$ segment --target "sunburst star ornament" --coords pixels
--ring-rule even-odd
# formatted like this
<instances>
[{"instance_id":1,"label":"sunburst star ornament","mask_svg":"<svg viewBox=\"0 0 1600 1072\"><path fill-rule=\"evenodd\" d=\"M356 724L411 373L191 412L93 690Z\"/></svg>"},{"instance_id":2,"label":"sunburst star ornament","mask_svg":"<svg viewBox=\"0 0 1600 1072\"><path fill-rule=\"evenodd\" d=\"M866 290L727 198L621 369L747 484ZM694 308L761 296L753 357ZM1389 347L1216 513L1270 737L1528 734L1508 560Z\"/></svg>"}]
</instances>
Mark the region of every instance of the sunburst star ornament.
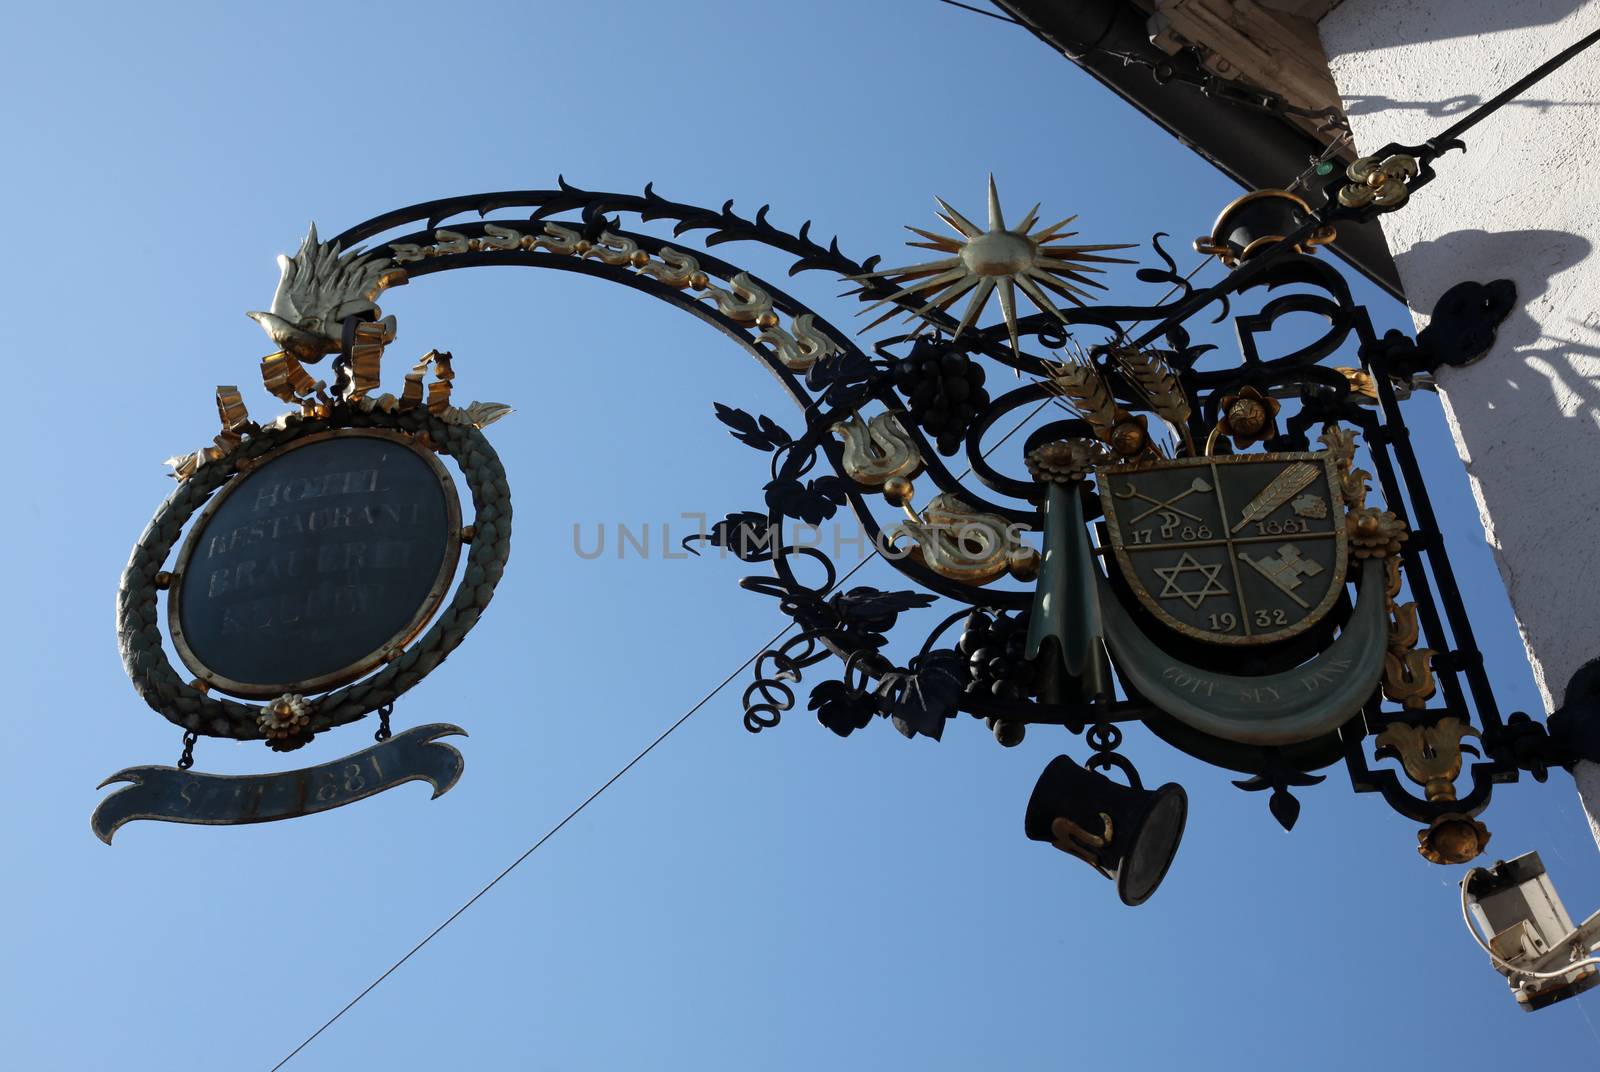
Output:
<instances>
[{"instance_id":1,"label":"sunburst star ornament","mask_svg":"<svg viewBox=\"0 0 1600 1072\"><path fill-rule=\"evenodd\" d=\"M953 338L973 325L993 294L997 294L1013 350L1018 349L1016 295L1018 288L1039 310L1065 322L1065 316L1052 300L1051 293L1082 307L1091 296L1086 287L1106 289L1086 274L1104 271L1091 263L1135 263L1129 260L1101 255L1102 251L1135 248L1130 244L1077 245L1064 242L1078 232L1061 232L1077 215L1031 233L1040 206L1036 204L1015 229L1007 229L992 174L988 186L988 228L980 228L939 197L940 218L960 236L956 239L912 227L906 228L928 240L907 245L953 254L943 259L852 277L858 280L881 278L902 288L869 306L867 311L912 295L927 302L907 315L934 322L929 314L941 313L971 293ZM901 311L897 306L867 326L873 327Z\"/></svg>"}]
</instances>

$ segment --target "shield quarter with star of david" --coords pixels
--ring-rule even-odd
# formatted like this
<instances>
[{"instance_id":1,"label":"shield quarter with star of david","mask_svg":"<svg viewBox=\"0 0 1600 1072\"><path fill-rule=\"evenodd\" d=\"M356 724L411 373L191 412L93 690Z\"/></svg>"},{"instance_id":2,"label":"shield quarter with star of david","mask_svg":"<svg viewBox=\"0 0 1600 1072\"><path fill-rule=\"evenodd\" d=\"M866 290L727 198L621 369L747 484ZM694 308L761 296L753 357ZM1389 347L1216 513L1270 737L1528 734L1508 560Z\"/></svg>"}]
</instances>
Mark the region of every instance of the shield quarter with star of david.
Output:
<instances>
[{"instance_id":1,"label":"shield quarter with star of david","mask_svg":"<svg viewBox=\"0 0 1600 1072\"><path fill-rule=\"evenodd\" d=\"M1326 453L1276 453L1182 459L1096 470L1109 536L1121 573L1144 606L1167 625L1188 636L1215 644L1261 644L1287 639L1309 628L1331 609L1343 586L1347 555L1345 520L1332 457Z\"/></svg>"}]
</instances>

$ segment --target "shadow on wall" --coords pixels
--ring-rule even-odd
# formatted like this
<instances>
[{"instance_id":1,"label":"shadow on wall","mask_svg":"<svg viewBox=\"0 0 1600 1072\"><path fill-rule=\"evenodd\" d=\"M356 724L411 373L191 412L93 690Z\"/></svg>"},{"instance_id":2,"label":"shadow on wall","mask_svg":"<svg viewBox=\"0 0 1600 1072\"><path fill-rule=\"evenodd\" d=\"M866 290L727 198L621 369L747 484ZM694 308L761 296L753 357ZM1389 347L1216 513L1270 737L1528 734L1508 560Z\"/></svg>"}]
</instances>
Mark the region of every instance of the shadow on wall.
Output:
<instances>
[{"instance_id":1,"label":"shadow on wall","mask_svg":"<svg viewBox=\"0 0 1600 1072\"><path fill-rule=\"evenodd\" d=\"M1354 94L1344 98L1344 110L1347 116L1359 116L1395 110L1422 111L1429 117L1443 119L1460 118L1484 101L1476 94L1460 95L1436 102L1420 101L1398 101L1382 95L1366 95ZM1567 101L1533 100L1518 98L1507 103L1504 107L1533 109L1542 114L1553 108L1570 107L1590 107L1600 102L1588 101Z\"/></svg>"},{"instance_id":2,"label":"shadow on wall","mask_svg":"<svg viewBox=\"0 0 1600 1072\"><path fill-rule=\"evenodd\" d=\"M1410 13L1394 10L1411 5L1389 3L1377 4L1362 0L1362 6L1372 9L1370 17L1384 19L1384 44L1390 46L1481 36L1503 31L1553 26L1587 4L1568 0L1506 0L1502 2L1450 3L1448 15L1415 9ZM1573 42L1552 38L1548 52L1552 53ZM1584 31L1580 30L1572 35L1574 40Z\"/></svg>"},{"instance_id":3,"label":"shadow on wall","mask_svg":"<svg viewBox=\"0 0 1600 1072\"><path fill-rule=\"evenodd\" d=\"M1529 230L1493 233L1480 230L1463 230L1417 244L1395 257L1400 274L1414 292L1424 281L1435 289L1411 295L1415 308L1431 310L1445 289L1467 277L1484 283L1493 278L1511 278L1518 290L1513 312L1500 326L1494 353L1505 355L1516 352L1515 366L1507 366L1507 380L1512 386L1519 371L1527 368L1547 377L1561 412L1570 417L1583 410L1600 423L1600 323L1593 308L1576 289L1558 301L1572 306L1569 316L1545 316L1546 323L1566 321L1573 329L1559 337L1547 333L1530 313L1552 290L1552 280L1587 260L1593 248L1589 239L1565 231ZM1441 264L1462 265L1462 279L1437 279L1433 266ZM1407 270L1414 262L1420 271Z\"/></svg>"}]
</instances>

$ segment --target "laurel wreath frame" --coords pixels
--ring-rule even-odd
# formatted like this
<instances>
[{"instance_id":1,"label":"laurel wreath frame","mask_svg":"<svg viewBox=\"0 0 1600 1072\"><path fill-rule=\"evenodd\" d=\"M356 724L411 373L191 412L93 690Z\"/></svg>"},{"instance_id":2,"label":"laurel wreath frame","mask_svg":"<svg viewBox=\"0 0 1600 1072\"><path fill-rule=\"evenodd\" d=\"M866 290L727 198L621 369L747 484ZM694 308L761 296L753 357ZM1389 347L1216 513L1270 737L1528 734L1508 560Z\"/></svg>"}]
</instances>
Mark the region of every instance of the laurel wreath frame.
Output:
<instances>
[{"instance_id":1,"label":"laurel wreath frame","mask_svg":"<svg viewBox=\"0 0 1600 1072\"><path fill-rule=\"evenodd\" d=\"M257 723L262 707L211 695L184 679L169 660L160 624L159 593L166 586L157 580L189 521L223 485L298 439L317 433L347 428L382 428L418 437L454 461L468 487L474 507L473 534L465 568L452 597L425 633L383 668L354 683L315 698L306 736L353 722L390 703L417 684L459 646L489 603L509 558L512 514L509 485L498 455L477 426L446 422L422 407L394 412L340 405L324 418L296 418L251 432L231 453L198 469L161 505L137 542L122 576L117 598L117 634L124 667L141 699L171 722L195 734L241 740L260 740L266 737Z\"/></svg>"}]
</instances>

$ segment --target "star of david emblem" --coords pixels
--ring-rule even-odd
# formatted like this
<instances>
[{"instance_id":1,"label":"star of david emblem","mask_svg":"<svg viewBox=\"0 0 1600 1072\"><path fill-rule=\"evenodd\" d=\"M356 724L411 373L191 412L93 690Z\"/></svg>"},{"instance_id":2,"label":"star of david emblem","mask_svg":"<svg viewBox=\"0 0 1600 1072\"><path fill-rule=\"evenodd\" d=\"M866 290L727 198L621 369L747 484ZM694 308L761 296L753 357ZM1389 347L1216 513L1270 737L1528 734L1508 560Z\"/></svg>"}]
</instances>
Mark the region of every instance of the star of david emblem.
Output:
<instances>
[{"instance_id":1,"label":"star of david emblem","mask_svg":"<svg viewBox=\"0 0 1600 1072\"><path fill-rule=\"evenodd\" d=\"M1270 453L1171 459L1136 465L1107 466L1096 470L1108 535L1119 571L1133 594L1154 619L1188 637L1221 644L1267 644L1300 634L1329 612L1344 589L1348 558L1342 496L1332 456L1326 452Z\"/></svg>"},{"instance_id":2,"label":"star of david emblem","mask_svg":"<svg viewBox=\"0 0 1600 1072\"><path fill-rule=\"evenodd\" d=\"M1203 564L1185 551L1174 566L1154 569L1155 574L1166 583L1158 598L1179 597L1192 608L1198 608L1202 601L1211 596L1226 596L1231 594L1218 580L1223 563ZM1197 589L1186 589L1179 586L1179 578L1190 572L1200 574L1201 586Z\"/></svg>"}]
</instances>

